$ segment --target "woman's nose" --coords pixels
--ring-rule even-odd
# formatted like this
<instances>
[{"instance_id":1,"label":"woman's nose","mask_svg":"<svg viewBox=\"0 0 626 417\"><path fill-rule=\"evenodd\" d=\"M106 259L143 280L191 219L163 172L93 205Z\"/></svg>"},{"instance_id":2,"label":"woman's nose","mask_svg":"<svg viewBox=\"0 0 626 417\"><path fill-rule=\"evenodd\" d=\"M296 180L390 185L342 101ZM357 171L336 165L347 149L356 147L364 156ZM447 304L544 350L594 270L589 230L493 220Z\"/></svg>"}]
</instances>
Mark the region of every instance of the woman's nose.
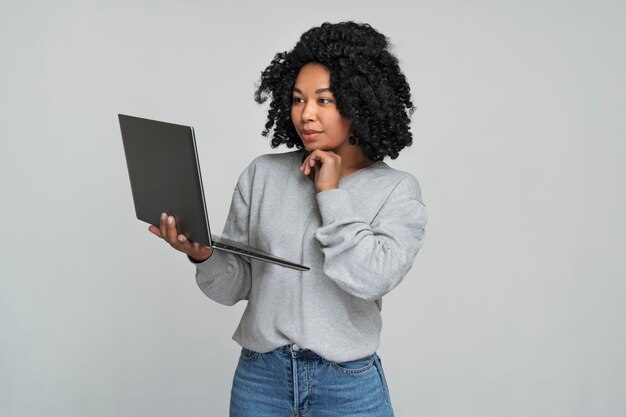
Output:
<instances>
[{"instance_id":1,"label":"woman's nose","mask_svg":"<svg viewBox=\"0 0 626 417\"><path fill-rule=\"evenodd\" d=\"M315 120L316 116L316 112L315 109L314 104L310 103L306 103L303 108L302 113L302 117L303 121L310 121Z\"/></svg>"}]
</instances>

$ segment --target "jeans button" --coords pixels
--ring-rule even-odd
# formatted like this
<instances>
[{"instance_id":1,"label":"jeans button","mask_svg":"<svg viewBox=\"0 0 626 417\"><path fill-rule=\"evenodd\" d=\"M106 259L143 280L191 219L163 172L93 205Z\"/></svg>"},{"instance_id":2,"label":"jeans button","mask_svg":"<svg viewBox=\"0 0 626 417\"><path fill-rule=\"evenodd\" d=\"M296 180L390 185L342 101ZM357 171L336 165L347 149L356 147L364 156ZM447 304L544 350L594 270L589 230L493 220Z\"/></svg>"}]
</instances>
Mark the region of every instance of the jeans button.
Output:
<instances>
[{"instance_id":1,"label":"jeans button","mask_svg":"<svg viewBox=\"0 0 626 417\"><path fill-rule=\"evenodd\" d=\"M300 348L297 344L293 344L292 348L294 352L295 351L299 351L300 349Z\"/></svg>"}]
</instances>

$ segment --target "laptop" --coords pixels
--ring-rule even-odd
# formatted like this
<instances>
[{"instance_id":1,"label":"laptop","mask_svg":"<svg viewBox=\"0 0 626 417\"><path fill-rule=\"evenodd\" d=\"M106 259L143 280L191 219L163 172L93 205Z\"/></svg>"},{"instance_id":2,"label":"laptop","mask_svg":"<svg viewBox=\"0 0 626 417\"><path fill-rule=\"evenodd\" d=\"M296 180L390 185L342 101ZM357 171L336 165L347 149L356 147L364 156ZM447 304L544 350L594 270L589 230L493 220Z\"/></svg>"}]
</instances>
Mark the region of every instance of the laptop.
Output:
<instances>
[{"instance_id":1,"label":"laptop","mask_svg":"<svg viewBox=\"0 0 626 417\"><path fill-rule=\"evenodd\" d=\"M119 114L118 116L137 219L159 227L161 213L166 212L175 217L178 232L186 235L190 240L212 248L302 271L308 271L310 268L241 243L226 239L211 233L204 195L193 127Z\"/></svg>"}]
</instances>

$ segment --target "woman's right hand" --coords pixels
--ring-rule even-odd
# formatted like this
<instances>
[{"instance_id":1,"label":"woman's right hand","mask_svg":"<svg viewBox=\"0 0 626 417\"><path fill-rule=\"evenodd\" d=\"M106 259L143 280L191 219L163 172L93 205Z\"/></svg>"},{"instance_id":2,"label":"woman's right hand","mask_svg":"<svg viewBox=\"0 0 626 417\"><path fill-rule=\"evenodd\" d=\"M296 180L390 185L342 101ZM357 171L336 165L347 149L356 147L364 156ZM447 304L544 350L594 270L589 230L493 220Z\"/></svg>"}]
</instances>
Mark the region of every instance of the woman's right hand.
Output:
<instances>
[{"instance_id":1,"label":"woman's right hand","mask_svg":"<svg viewBox=\"0 0 626 417\"><path fill-rule=\"evenodd\" d=\"M203 262L209 258L213 252L213 248L201 245L199 243L189 241L184 234L178 234L174 217L169 215L166 213L162 213L160 219L160 224L158 228L153 225L149 225L149 231L167 242L175 249L188 255L197 262Z\"/></svg>"}]
</instances>

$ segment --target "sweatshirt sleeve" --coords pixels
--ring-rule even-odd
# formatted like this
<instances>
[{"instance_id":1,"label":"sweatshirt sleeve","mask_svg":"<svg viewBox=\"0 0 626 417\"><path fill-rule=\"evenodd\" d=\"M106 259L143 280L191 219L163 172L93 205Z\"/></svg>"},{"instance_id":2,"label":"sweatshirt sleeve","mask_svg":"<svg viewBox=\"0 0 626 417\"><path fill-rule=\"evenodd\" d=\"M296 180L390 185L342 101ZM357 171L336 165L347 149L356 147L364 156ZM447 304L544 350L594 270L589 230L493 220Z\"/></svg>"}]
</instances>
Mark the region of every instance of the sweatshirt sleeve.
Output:
<instances>
[{"instance_id":1,"label":"sweatshirt sleeve","mask_svg":"<svg viewBox=\"0 0 626 417\"><path fill-rule=\"evenodd\" d=\"M346 292L359 298L370 300L378 300L398 285L411 268L417 253L423 244L427 219L425 206L422 202L419 183L412 175L408 175L397 183L370 224L354 211L349 192L342 188L323 191L316 196L323 224L316 232L316 237L321 244L324 257L323 272Z\"/></svg>"},{"instance_id":2,"label":"sweatshirt sleeve","mask_svg":"<svg viewBox=\"0 0 626 417\"><path fill-rule=\"evenodd\" d=\"M248 258L220 250L214 250L211 256L203 262L199 263L195 262L190 258L189 259L196 267L196 283L207 297L221 304L231 306L241 300L248 300L251 284L251 266ZM251 180L248 168L240 177L233 193L230 209L222 234L224 238L245 244L249 244L249 208L250 186Z\"/></svg>"}]
</instances>

